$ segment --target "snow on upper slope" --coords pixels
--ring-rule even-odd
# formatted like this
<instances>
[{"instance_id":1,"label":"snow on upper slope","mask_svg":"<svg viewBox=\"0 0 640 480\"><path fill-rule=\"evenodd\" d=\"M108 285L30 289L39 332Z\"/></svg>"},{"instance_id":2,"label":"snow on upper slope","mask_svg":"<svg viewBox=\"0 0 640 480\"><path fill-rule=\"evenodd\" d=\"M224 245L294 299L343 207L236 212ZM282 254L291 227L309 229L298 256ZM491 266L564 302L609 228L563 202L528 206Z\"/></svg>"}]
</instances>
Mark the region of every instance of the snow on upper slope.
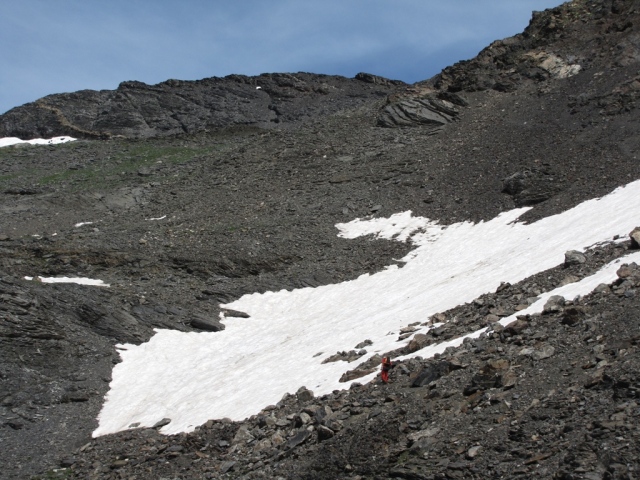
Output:
<instances>
[{"instance_id":1,"label":"snow on upper slope","mask_svg":"<svg viewBox=\"0 0 640 480\"><path fill-rule=\"evenodd\" d=\"M50 139L42 139L22 140L16 137L8 137L0 138L0 147L4 147L19 144L46 145L52 145L57 144L64 143L77 140L75 138L66 136L68 137L54 137Z\"/></svg>"},{"instance_id":2,"label":"snow on upper slope","mask_svg":"<svg viewBox=\"0 0 640 480\"><path fill-rule=\"evenodd\" d=\"M350 384L337 382L341 375L356 365L344 362L320 363L336 351L350 350L366 338L373 341L364 360L376 353L399 348L404 344L396 341L398 329L411 323L426 321L431 315L470 301L485 293L494 291L501 282L515 283L531 275L562 263L567 249L582 249L627 233L640 222L640 181L636 181L602 198L585 202L566 212L526 225L516 221L526 208L504 213L490 221L477 224L466 222L442 227L426 219L413 218L408 212L387 218L338 225L342 236L349 238L364 234L411 239L418 246L405 259L405 267L392 266L374 275L365 274L352 281L314 288L246 295L225 307L250 313L250 318L224 318L227 329L216 333L187 333L160 329L145 345L120 345L122 362L114 367L112 380L94 436L117 432L137 422L141 426L151 426L164 417L173 420L161 431L168 434L191 430L211 418L243 419L304 385L319 395Z\"/></svg>"}]
</instances>

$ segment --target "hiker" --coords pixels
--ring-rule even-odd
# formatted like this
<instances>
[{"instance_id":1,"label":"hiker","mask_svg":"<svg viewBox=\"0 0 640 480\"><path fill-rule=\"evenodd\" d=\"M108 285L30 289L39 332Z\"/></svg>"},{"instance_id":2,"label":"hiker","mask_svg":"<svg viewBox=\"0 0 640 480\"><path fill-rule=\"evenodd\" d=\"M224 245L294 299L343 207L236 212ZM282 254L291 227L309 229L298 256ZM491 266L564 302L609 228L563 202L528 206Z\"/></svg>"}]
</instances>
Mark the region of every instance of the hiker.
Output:
<instances>
[{"instance_id":1,"label":"hiker","mask_svg":"<svg viewBox=\"0 0 640 480\"><path fill-rule=\"evenodd\" d=\"M389 373L390 369L394 367L389 357L383 357L381 365L381 378L384 383L388 383L389 379Z\"/></svg>"}]
</instances>

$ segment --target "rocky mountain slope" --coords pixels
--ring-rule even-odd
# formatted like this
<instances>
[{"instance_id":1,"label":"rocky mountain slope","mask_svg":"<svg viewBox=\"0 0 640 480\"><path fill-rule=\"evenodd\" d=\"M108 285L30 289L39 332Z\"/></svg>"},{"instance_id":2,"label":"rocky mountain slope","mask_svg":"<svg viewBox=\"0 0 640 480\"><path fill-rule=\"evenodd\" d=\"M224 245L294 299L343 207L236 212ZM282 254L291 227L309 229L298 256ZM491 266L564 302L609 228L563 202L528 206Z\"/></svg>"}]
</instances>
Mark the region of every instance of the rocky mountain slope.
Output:
<instances>
[{"instance_id":1,"label":"rocky mountain slope","mask_svg":"<svg viewBox=\"0 0 640 480\"><path fill-rule=\"evenodd\" d=\"M635 267L620 271L620 281L579 301L521 321L435 359L413 360L396 368L390 385L367 384L317 399L304 389L242 423L215 419L192 434L167 437L147 428L91 440L117 355L115 343L148 341L156 327L193 331L220 329L219 305L251 292L314 286L341 281L384 268L409 250L409 245L379 240L337 238L334 225L357 217L386 215L407 210L445 223L486 220L516 206L533 205L526 222L554 214L640 178L637 99L640 91L640 1L579 0L534 15L525 33L493 43L472 60L451 66L434 78L410 86L364 73L353 79L299 73L167 82L154 87L127 81L114 91L52 95L0 115L0 136L36 137L72 134L80 141L53 147L13 147L0 149L0 431L3 478L26 478L39 474L75 478L636 478L638 469L638 277ZM562 266L442 315L446 327L429 342L460 335L489 315L512 314L521 299L567 279L574 281L634 247L629 241L592 250L582 264ZM97 277L112 285L109 289L23 280L35 275Z\"/></svg>"}]
</instances>

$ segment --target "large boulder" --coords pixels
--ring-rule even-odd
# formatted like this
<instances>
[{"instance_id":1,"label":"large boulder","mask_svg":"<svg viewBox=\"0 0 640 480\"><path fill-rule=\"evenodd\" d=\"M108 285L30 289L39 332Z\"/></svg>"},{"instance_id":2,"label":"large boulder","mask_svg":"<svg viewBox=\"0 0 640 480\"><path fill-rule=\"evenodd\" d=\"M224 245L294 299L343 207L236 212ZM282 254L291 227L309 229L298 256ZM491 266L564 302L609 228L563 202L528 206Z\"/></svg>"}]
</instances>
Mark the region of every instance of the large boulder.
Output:
<instances>
[{"instance_id":1,"label":"large boulder","mask_svg":"<svg viewBox=\"0 0 640 480\"><path fill-rule=\"evenodd\" d=\"M564 188L564 178L547 168L535 167L514 173L504 178L502 192L512 196L515 204L519 207L534 205L545 201L554 196Z\"/></svg>"},{"instance_id":2,"label":"large boulder","mask_svg":"<svg viewBox=\"0 0 640 480\"><path fill-rule=\"evenodd\" d=\"M583 264L586 262L586 256L581 252L574 250L569 251L565 252L565 257L564 266L567 267Z\"/></svg>"}]
</instances>

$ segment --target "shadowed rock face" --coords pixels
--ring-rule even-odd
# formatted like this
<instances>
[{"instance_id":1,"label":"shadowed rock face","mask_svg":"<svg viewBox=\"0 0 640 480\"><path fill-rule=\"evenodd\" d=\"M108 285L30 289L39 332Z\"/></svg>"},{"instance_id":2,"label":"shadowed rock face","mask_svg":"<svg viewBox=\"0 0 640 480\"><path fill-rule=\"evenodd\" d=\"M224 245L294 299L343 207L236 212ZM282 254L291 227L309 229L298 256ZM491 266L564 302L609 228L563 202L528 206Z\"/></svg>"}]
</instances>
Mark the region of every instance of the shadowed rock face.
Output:
<instances>
[{"instance_id":1,"label":"shadowed rock face","mask_svg":"<svg viewBox=\"0 0 640 480\"><path fill-rule=\"evenodd\" d=\"M333 113L345 108L352 108L375 99L382 99L403 86L403 82L394 81L367 74L359 74L354 80L336 76L297 73L293 74L265 74L255 77L232 75L222 78L214 77L196 81L168 80L154 86L135 81L122 82L116 90L86 90L73 93L51 95L9 111L0 117L0 137L13 136L25 139L65 135L70 135L82 138L107 138L113 136L138 137L156 137L198 132L206 129L242 125L250 125L268 128L278 125L292 126L303 120Z\"/></svg>"},{"instance_id":2,"label":"shadowed rock face","mask_svg":"<svg viewBox=\"0 0 640 480\"><path fill-rule=\"evenodd\" d=\"M581 279L638 246L638 228L628 240L565 256L556 267L422 321L443 324L417 336L409 325L398 333L398 349L362 362L362 349L376 349L365 339L334 355L334 360L352 362L344 378L359 378L377 369L382 355L397 357L487 326L491 333L435 358L398 363L387 386L369 384L319 398L304 388L243 422L213 420L192 434L166 437L149 428L90 440L118 355L116 344L146 342L156 329L218 332L231 322L252 323L246 312L223 310L220 306L248 293L315 287L377 273L408 253L412 246L394 241L338 238L335 223L408 211L444 223L488 220L517 206L534 206L522 220L535 221L639 179L640 1L577 1L536 15L524 34L493 43L473 60L457 63L432 79L411 86L365 73L353 79L299 73L167 82L153 86L127 81L116 90L53 95L0 116L0 134L26 138L68 134L85 139L53 147L18 146L0 149L0 459L3 478L23 479L50 468L67 467L62 477L93 478L593 478L631 478L638 469L639 339L640 277L636 265L621 266L616 283L599 286L591 296L554 302L539 316L523 318L505 328L496 321L525 308L543 292ZM26 281L25 276L80 276L105 280L111 288ZM474 248L472 238L459 248ZM156 428L172 420L160 417Z\"/></svg>"}]
</instances>

